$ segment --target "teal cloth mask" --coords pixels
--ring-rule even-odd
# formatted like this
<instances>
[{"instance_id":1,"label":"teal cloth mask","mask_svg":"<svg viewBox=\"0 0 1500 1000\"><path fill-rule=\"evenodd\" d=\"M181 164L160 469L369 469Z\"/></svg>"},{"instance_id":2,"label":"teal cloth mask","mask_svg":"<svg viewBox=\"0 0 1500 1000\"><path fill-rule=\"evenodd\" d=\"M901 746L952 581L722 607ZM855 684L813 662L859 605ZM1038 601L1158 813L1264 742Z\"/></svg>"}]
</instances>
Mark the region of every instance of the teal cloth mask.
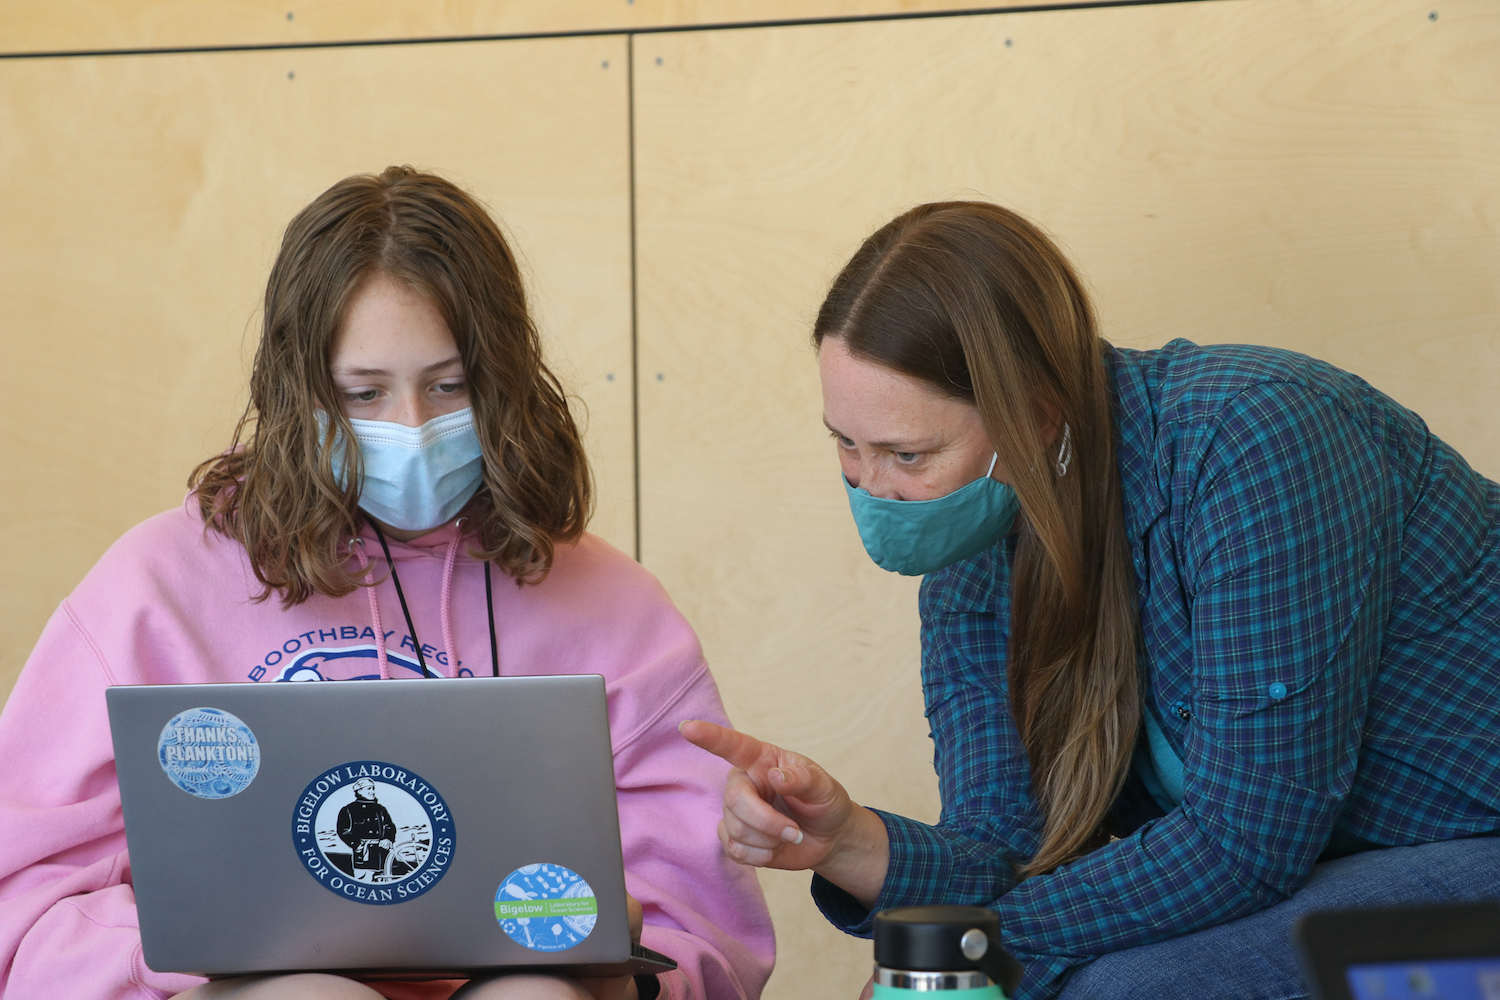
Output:
<instances>
[{"instance_id":1,"label":"teal cloth mask","mask_svg":"<svg viewBox=\"0 0 1500 1000\"><path fill-rule=\"evenodd\" d=\"M986 475L940 498L923 501L906 501L876 497L864 489L853 487L841 476L857 528L869 556L881 568L904 575L917 576L930 573L981 552L1009 533L1020 505L1014 489L989 477L996 463L995 456Z\"/></svg>"}]
</instances>

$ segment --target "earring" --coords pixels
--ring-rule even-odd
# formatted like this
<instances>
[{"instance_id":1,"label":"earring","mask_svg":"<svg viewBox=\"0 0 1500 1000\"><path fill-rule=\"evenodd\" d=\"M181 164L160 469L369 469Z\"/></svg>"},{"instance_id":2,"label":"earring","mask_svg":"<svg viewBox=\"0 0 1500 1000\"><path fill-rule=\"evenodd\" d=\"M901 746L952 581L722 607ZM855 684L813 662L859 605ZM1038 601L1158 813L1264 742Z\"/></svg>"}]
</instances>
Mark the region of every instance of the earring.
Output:
<instances>
[{"instance_id":1,"label":"earring","mask_svg":"<svg viewBox=\"0 0 1500 1000\"><path fill-rule=\"evenodd\" d=\"M1064 428L1064 436L1055 465L1058 477L1065 476L1073 456L1070 427L1065 421Z\"/></svg>"}]
</instances>

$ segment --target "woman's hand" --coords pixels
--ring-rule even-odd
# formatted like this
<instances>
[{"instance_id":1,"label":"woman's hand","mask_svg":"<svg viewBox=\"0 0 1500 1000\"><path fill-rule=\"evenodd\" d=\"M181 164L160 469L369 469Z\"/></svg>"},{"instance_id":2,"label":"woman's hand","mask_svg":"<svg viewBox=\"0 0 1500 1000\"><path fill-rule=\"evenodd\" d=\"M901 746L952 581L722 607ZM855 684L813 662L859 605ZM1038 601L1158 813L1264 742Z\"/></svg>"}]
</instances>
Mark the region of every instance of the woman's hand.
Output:
<instances>
[{"instance_id":1,"label":"woman's hand","mask_svg":"<svg viewBox=\"0 0 1500 1000\"><path fill-rule=\"evenodd\" d=\"M871 907L880 893L889 859L889 840L880 817L854 803L842 785L810 759L733 730L703 721L687 721L678 726L686 740L728 761L733 767L727 779L719 835L727 856L745 865L793 870L812 869Z\"/></svg>"}]
</instances>

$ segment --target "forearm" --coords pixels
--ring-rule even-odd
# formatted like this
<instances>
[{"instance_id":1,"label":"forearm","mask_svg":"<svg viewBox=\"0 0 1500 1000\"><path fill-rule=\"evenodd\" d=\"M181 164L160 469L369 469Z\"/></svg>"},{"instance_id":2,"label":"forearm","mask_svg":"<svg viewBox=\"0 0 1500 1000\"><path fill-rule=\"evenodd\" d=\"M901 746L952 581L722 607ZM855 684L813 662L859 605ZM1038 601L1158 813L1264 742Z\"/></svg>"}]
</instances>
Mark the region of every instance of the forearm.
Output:
<instances>
[{"instance_id":1,"label":"forearm","mask_svg":"<svg viewBox=\"0 0 1500 1000\"><path fill-rule=\"evenodd\" d=\"M885 876L874 897L862 899L821 877L813 879L812 893L816 904L830 922L851 935L869 936L874 913L892 907L944 903L988 906L1012 888L1017 880L1011 854L999 829L981 822L967 827L952 822L933 826L893 814L868 810L885 828L888 850Z\"/></svg>"}]
</instances>

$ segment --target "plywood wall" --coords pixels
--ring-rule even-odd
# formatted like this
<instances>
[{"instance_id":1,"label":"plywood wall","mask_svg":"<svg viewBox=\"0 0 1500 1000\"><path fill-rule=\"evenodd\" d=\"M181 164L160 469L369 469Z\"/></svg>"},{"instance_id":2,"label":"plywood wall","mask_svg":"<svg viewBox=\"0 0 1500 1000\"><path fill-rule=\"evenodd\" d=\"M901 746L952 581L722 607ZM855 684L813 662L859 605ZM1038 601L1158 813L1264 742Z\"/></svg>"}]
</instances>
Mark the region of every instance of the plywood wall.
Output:
<instances>
[{"instance_id":1,"label":"plywood wall","mask_svg":"<svg viewBox=\"0 0 1500 1000\"><path fill-rule=\"evenodd\" d=\"M828 280L866 233L913 203L945 197L988 197L1030 214L1064 243L1093 287L1108 337L1131 347L1177 338L1290 346L1353 370L1422 414L1484 473L1500 477L1500 15L1487 0L1211 0L1207 2L586 38L325 50L0 62L0 348L0 417L11 430L0 487L6 573L0 576L0 684L6 689L47 614L109 542L130 523L177 500L191 463L222 443L239 409L258 293L286 217L342 174L404 160L442 169L488 198L530 261L553 351L590 414L590 446L606 492L596 530L630 548L639 478L641 555L697 626L737 723L821 759L862 801L934 820L938 805L921 705L914 582L879 572L861 552L820 413L808 328ZM806 875L765 874L782 956L768 998L852 997L868 973L869 945L832 932L806 900ZM463 3L407 7L378 8L462 34L501 8ZM120 32L169 24L182 5L138 0L114 7ZM741 11L741 5L640 3L661 25ZM915 4L787 3L765 15L917 9ZM631 305L637 311L639 425L630 410ZM332 3L297 9L305 25L348 9ZM511 4L506 17L543 16L544 5ZM268 5L245 2L233 17L267 16ZM633 101L622 71L633 49Z\"/></svg>"},{"instance_id":2,"label":"plywood wall","mask_svg":"<svg viewBox=\"0 0 1500 1000\"><path fill-rule=\"evenodd\" d=\"M0 419L6 434L0 478L0 695L7 692L47 617L109 544L132 524L182 501L187 475L197 462L225 447L244 404L248 366L259 336L257 306L283 228L294 212L338 178L403 162L438 169L482 197L504 221L530 272L542 328L564 384L576 395L601 493L594 530L630 551L634 544L626 38L607 37L510 43L503 47L443 46L0 61Z\"/></svg>"}]
</instances>

